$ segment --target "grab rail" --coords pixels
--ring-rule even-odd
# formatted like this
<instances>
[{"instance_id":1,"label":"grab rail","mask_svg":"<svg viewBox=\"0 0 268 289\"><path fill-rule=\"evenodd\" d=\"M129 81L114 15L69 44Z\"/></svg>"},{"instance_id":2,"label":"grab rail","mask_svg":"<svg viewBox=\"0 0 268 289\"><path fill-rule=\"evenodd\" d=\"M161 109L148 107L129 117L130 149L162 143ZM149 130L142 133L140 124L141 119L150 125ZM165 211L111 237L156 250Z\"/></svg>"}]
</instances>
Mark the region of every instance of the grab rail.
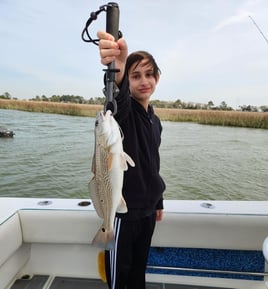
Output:
<instances>
[{"instance_id":1,"label":"grab rail","mask_svg":"<svg viewBox=\"0 0 268 289\"><path fill-rule=\"evenodd\" d=\"M238 271L221 270L211 269L187 268L181 267L177 267L159 266L147 265L147 269L165 270L176 271L180 271L197 272L210 273L227 274L244 275L255 276L259 276L263 277L268 276L268 272L248 272L242 271L244 272Z\"/></svg>"}]
</instances>

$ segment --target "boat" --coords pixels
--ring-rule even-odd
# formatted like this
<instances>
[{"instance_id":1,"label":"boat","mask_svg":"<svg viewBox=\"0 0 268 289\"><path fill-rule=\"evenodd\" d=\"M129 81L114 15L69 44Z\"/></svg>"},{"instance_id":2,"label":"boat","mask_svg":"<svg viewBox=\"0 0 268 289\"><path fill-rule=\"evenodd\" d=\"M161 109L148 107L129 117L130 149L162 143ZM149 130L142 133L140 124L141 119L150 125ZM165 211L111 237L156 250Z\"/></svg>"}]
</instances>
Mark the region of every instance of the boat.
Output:
<instances>
[{"instance_id":1,"label":"boat","mask_svg":"<svg viewBox=\"0 0 268 289\"><path fill-rule=\"evenodd\" d=\"M13 131L8 129L4 127L0 127L0 137L13 137L15 133Z\"/></svg>"},{"instance_id":2,"label":"boat","mask_svg":"<svg viewBox=\"0 0 268 289\"><path fill-rule=\"evenodd\" d=\"M267 262L268 246L268 201L230 201L166 200L163 220L157 223L152 242L146 273L147 289L265 289L268 278ZM91 245L91 241L102 222L97 215L90 199L74 199L12 198L0 197L0 289L24 289L28 288L49 289L74 289L109 288L101 279L100 274L103 269L99 262L101 249Z\"/></svg>"}]
</instances>

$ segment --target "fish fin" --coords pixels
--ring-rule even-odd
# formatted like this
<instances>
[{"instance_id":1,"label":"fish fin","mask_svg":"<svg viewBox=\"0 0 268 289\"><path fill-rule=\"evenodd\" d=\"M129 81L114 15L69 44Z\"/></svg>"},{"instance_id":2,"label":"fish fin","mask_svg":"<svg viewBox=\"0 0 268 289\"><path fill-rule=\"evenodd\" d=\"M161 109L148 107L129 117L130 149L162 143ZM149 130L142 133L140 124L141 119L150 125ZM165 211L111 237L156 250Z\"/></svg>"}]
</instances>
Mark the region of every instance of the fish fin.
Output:
<instances>
[{"instance_id":1,"label":"fish fin","mask_svg":"<svg viewBox=\"0 0 268 289\"><path fill-rule=\"evenodd\" d=\"M109 231L106 231L103 227L99 229L94 238L92 241L92 245L93 245L106 250L112 250L114 247L115 243L114 234L113 230Z\"/></svg>"},{"instance_id":2,"label":"fish fin","mask_svg":"<svg viewBox=\"0 0 268 289\"><path fill-rule=\"evenodd\" d=\"M93 177L89 183L88 186L89 190L92 200L94 207L97 213L100 218L104 218L104 216L101 204L99 198L97 194L96 184L95 177Z\"/></svg>"},{"instance_id":3,"label":"fish fin","mask_svg":"<svg viewBox=\"0 0 268 289\"><path fill-rule=\"evenodd\" d=\"M121 154L121 166L122 170L126 171L128 168L127 162L130 166L135 167L135 164L131 157L127 154L127 153L123 152Z\"/></svg>"},{"instance_id":4,"label":"fish fin","mask_svg":"<svg viewBox=\"0 0 268 289\"><path fill-rule=\"evenodd\" d=\"M123 152L122 154L121 152L120 157L120 168L124 171L126 171L128 168L127 163Z\"/></svg>"},{"instance_id":5,"label":"fish fin","mask_svg":"<svg viewBox=\"0 0 268 289\"><path fill-rule=\"evenodd\" d=\"M113 163L113 154L110 153L108 157L107 164L108 171L111 171Z\"/></svg>"},{"instance_id":6,"label":"fish fin","mask_svg":"<svg viewBox=\"0 0 268 289\"><path fill-rule=\"evenodd\" d=\"M117 210L115 210L119 213L127 213L128 210L127 207L126 203L123 197L121 197L120 205L119 203Z\"/></svg>"},{"instance_id":7,"label":"fish fin","mask_svg":"<svg viewBox=\"0 0 268 289\"><path fill-rule=\"evenodd\" d=\"M117 136L116 136L113 134L112 134L108 137L107 142L107 144L105 144L109 147L113 145L117 142L118 139Z\"/></svg>"},{"instance_id":8,"label":"fish fin","mask_svg":"<svg viewBox=\"0 0 268 289\"><path fill-rule=\"evenodd\" d=\"M96 159L95 152L92 159L92 162L91 171L94 175L96 171L96 164L95 157Z\"/></svg>"}]
</instances>

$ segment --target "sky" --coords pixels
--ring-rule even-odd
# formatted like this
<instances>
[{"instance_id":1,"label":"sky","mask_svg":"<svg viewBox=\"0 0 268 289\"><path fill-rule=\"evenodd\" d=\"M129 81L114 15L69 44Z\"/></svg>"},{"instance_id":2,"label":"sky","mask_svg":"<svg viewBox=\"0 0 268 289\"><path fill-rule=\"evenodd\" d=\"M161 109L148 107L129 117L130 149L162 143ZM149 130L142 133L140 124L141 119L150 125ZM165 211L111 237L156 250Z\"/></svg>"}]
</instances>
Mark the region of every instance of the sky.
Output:
<instances>
[{"instance_id":1,"label":"sky","mask_svg":"<svg viewBox=\"0 0 268 289\"><path fill-rule=\"evenodd\" d=\"M117 0L120 11L120 28L128 44L129 52L137 50L146 50L153 54L161 70L161 78L152 99L171 101L181 100L185 102L204 103L211 101L216 105L220 105L222 101L234 108L244 105L251 105L255 106L268 105L268 0ZM81 32L92 11L97 11L100 6L109 2L89 0L0 0L0 94L7 92L14 98L29 99L44 95L48 97L65 94L82 96L86 99L102 96L104 66L100 62L98 47L81 41ZM102 13L89 29L94 38L98 30L105 30L106 14Z\"/></svg>"}]
</instances>

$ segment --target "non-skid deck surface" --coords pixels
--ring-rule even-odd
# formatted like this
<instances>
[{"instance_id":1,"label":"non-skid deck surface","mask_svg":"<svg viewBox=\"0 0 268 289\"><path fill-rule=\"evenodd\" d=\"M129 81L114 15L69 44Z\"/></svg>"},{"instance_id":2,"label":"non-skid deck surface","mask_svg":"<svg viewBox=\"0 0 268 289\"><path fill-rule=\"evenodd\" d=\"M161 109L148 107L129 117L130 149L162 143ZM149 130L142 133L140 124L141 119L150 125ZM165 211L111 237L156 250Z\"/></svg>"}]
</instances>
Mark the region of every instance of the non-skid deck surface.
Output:
<instances>
[{"instance_id":1,"label":"non-skid deck surface","mask_svg":"<svg viewBox=\"0 0 268 289\"><path fill-rule=\"evenodd\" d=\"M26 275L21 278L22 279L17 279L13 285L12 285L11 289L42 289L49 277L50 276L44 275L35 275L31 278L28 278L27 275Z\"/></svg>"},{"instance_id":2,"label":"non-skid deck surface","mask_svg":"<svg viewBox=\"0 0 268 289\"><path fill-rule=\"evenodd\" d=\"M222 288L224 287L218 288L220 287L214 288L216 287L198 286L185 285L169 284L163 284L153 283L149 283L148 285L147 283L146 289L229 289L227 288ZM228 288L231 289L236 289L234 288Z\"/></svg>"},{"instance_id":3,"label":"non-skid deck surface","mask_svg":"<svg viewBox=\"0 0 268 289\"><path fill-rule=\"evenodd\" d=\"M55 277L51 285L46 289L107 289L108 287L106 284L99 280L95 279L76 278L64 277ZM31 278L24 278L16 280L11 289L43 289L45 285L49 278L49 276L41 275L35 275ZM151 283L147 283L146 289L228 289L226 288L219 288L199 286L182 285L172 284Z\"/></svg>"},{"instance_id":4,"label":"non-skid deck surface","mask_svg":"<svg viewBox=\"0 0 268 289\"><path fill-rule=\"evenodd\" d=\"M106 289L108 288L106 284L99 280L91 279L78 278L62 277L56 277L53 282L49 289L89 289L93 288L100 289Z\"/></svg>"}]
</instances>

